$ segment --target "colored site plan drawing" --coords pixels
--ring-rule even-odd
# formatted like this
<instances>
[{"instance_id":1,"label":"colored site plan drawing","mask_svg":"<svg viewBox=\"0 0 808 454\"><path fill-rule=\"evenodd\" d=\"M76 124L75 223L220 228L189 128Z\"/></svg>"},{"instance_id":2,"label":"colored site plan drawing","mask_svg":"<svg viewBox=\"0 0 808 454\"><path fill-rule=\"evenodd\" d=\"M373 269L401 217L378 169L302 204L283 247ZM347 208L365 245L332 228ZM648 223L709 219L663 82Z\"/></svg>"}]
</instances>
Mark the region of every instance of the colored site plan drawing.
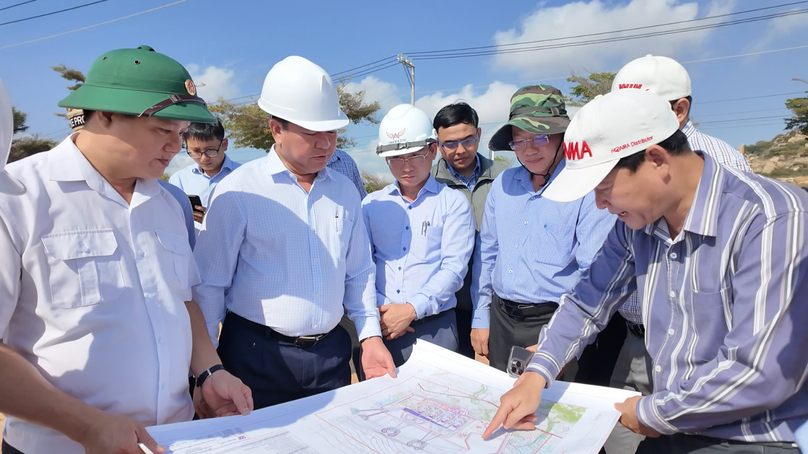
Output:
<instances>
[{"instance_id":1,"label":"colored site plan drawing","mask_svg":"<svg viewBox=\"0 0 808 454\"><path fill-rule=\"evenodd\" d=\"M473 453L529 454L574 453L597 454L620 415L613 408L613 402L621 402L634 394L625 391L559 382L543 392L543 400L537 411L536 431L498 431L486 441L480 436L498 409L499 397L513 385L513 379L489 367L427 343L419 343L408 363L400 368L397 379L387 377L371 380L308 398L256 411L250 415L184 423L148 428L153 437L175 454L229 454L252 453L288 454L373 453L382 454Z\"/></svg>"}]
</instances>

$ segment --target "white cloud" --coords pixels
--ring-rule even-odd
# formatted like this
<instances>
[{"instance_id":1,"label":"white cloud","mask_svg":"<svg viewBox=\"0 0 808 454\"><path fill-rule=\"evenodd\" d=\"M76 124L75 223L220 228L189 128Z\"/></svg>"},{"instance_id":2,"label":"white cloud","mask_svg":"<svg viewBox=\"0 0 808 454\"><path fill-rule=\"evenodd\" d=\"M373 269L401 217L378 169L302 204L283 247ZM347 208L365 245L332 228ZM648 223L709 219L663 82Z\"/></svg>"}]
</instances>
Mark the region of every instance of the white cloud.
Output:
<instances>
[{"instance_id":1,"label":"white cloud","mask_svg":"<svg viewBox=\"0 0 808 454\"><path fill-rule=\"evenodd\" d=\"M402 102L397 87L393 84L382 81L373 76L369 76L358 82L350 82L345 85L346 92L355 93L364 90L364 100L366 103L379 102L380 108L380 113L385 113L395 106Z\"/></svg>"},{"instance_id":2,"label":"white cloud","mask_svg":"<svg viewBox=\"0 0 808 454\"><path fill-rule=\"evenodd\" d=\"M226 69L213 66L209 66L203 70L199 65L189 63L186 67L191 75L198 88L198 95L209 102L215 102L218 98L231 99L239 96L240 91L233 79L235 74L232 69Z\"/></svg>"},{"instance_id":3,"label":"white cloud","mask_svg":"<svg viewBox=\"0 0 808 454\"><path fill-rule=\"evenodd\" d=\"M540 8L523 20L516 29L497 32L494 36L495 43L500 46L511 43L532 41L618 30L657 24L694 19L698 16L699 6L696 2L682 3L677 0L632 0L628 3L618 3L593 0L589 2L578 1L557 7ZM494 68L514 70L531 77L546 77L572 70L577 72L615 70L628 61L650 53L669 56L699 48L709 36L711 30L705 30L608 43L529 52L503 53L503 47L494 59ZM730 12L734 8L735 0L715 0L703 16ZM562 44L572 41L562 40L535 44L540 45ZM623 36L642 31L622 33ZM644 30L649 32L663 29ZM575 41L588 39L580 38Z\"/></svg>"},{"instance_id":4,"label":"white cloud","mask_svg":"<svg viewBox=\"0 0 808 454\"><path fill-rule=\"evenodd\" d=\"M166 173L170 175L193 163L193 159L185 153L181 152L174 157L167 168Z\"/></svg>"},{"instance_id":5,"label":"white cloud","mask_svg":"<svg viewBox=\"0 0 808 454\"><path fill-rule=\"evenodd\" d=\"M766 49L772 43L783 37L787 36L796 29L800 29L804 30L808 25L808 17L804 14L798 14L789 16L778 17L770 21L765 31L760 38L751 48L752 51L758 51Z\"/></svg>"}]
</instances>

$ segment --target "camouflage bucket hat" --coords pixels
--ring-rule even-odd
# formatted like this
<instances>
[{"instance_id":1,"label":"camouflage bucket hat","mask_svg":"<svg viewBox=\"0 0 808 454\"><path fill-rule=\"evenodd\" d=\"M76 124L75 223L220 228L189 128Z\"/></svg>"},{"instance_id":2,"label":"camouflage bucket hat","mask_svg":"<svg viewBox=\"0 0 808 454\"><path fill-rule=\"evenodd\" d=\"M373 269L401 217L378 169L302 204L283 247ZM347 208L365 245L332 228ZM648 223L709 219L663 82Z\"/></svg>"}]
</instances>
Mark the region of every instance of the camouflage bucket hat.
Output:
<instances>
[{"instance_id":1,"label":"camouflage bucket hat","mask_svg":"<svg viewBox=\"0 0 808 454\"><path fill-rule=\"evenodd\" d=\"M203 99L196 95L196 88L189 73L181 64L167 56L157 52L148 46L141 46L136 49L121 49L107 52L96 60L88 72L84 84L59 103L60 107L127 114L142 117L150 117L206 123L214 123L218 120L209 112Z\"/></svg>"},{"instance_id":2,"label":"camouflage bucket hat","mask_svg":"<svg viewBox=\"0 0 808 454\"><path fill-rule=\"evenodd\" d=\"M533 85L521 88L515 92L511 99L509 121L495 133L489 143L489 148L494 151L510 150L509 143L512 139L512 125L532 134L547 135L564 133L570 121L566 111L562 93L556 88L549 85Z\"/></svg>"}]
</instances>

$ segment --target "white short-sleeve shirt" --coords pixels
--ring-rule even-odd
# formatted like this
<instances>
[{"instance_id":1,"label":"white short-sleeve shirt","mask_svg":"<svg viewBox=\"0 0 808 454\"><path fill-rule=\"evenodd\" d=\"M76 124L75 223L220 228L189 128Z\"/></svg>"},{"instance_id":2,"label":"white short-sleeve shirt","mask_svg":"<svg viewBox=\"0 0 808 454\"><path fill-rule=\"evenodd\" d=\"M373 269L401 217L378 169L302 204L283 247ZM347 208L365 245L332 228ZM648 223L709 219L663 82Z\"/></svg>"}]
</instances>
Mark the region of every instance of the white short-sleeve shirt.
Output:
<instances>
[{"instance_id":1,"label":"white short-sleeve shirt","mask_svg":"<svg viewBox=\"0 0 808 454\"><path fill-rule=\"evenodd\" d=\"M129 205L93 167L70 137L51 150L7 166L7 171L25 185L26 193L21 196L0 195L0 333L4 333L4 342L33 364L53 386L101 410L126 415L149 425L190 420L193 414L187 383L192 345L190 321L184 302L191 299L191 286L199 284L199 275L190 249L179 203L154 180L138 180ZM84 453L83 447L57 432L9 416L2 435L9 444L28 454L53 453Z\"/></svg>"}]
</instances>

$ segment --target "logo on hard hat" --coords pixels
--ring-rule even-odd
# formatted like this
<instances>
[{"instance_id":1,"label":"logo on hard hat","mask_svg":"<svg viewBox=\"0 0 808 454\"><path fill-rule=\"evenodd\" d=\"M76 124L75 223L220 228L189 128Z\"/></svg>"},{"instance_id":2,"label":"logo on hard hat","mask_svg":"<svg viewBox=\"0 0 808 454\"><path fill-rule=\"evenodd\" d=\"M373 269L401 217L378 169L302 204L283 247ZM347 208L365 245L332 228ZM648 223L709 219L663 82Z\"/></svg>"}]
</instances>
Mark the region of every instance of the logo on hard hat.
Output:
<instances>
[{"instance_id":1,"label":"logo on hard hat","mask_svg":"<svg viewBox=\"0 0 808 454\"><path fill-rule=\"evenodd\" d=\"M194 96L196 95L196 87L194 83L191 79L187 79L185 82L185 86L186 90L189 95Z\"/></svg>"},{"instance_id":2,"label":"logo on hard hat","mask_svg":"<svg viewBox=\"0 0 808 454\"><path fill-rule=\"evenodd\" d=\"M406 130L406 128L403 129L397 133L394 133L386 132L386 135L391 139L396 139L401 138L404 134Z\"/></svg>"}]
</instances>

